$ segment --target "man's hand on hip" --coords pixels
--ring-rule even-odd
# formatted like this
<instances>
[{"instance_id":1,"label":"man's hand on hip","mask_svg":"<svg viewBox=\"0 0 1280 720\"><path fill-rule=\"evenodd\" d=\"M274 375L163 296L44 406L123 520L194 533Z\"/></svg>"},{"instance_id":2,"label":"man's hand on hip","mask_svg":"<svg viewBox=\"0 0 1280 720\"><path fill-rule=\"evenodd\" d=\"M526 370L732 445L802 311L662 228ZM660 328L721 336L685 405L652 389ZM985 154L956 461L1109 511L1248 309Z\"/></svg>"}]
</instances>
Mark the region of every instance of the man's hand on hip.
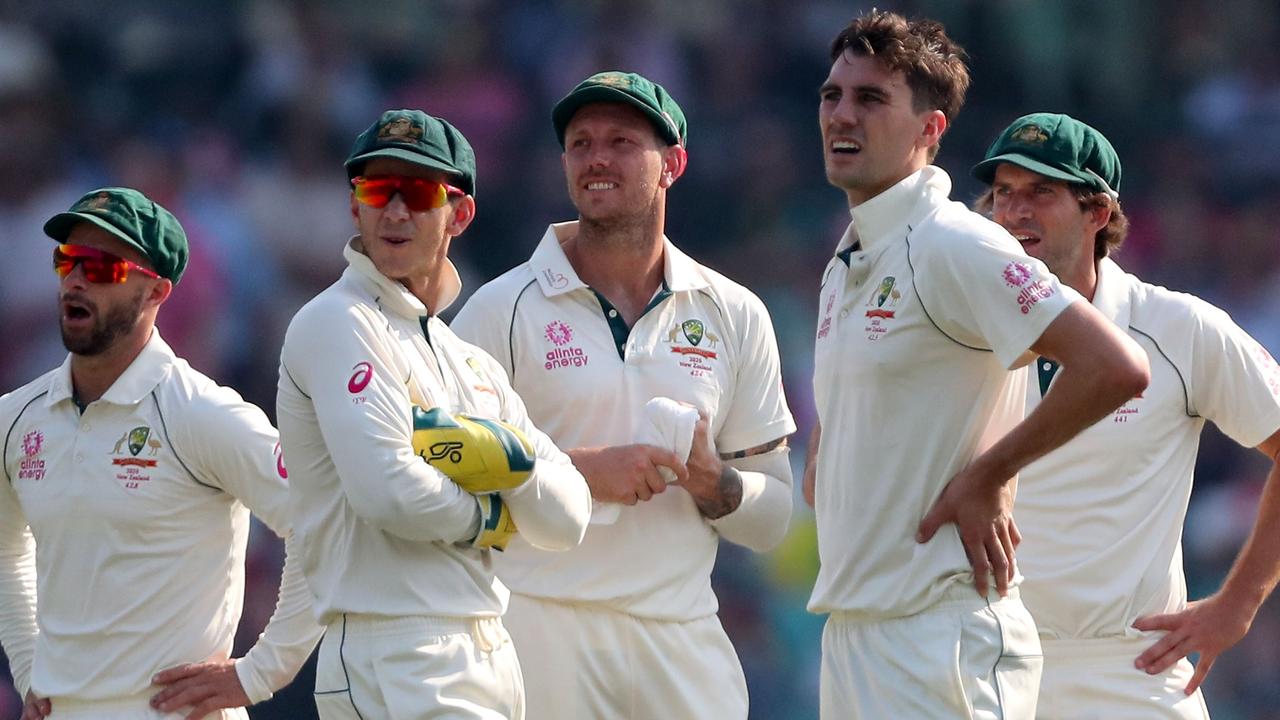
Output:
<instances>
[{"instance_id":1,"label":"man's hand on hip","mask_svg":"<svg viewBox=\"0 0 1280 720\"><path fill-rule=\"evenodd\" d=\"M198 720L220 709L244 707L251 703L242 686L233 660L220 660L174 666L158 673L153 677L153 683L165 688L151 698L151 706L161 712L174 712L190 707L186 715L186 720Z\"/></svg>"}]
</instances>

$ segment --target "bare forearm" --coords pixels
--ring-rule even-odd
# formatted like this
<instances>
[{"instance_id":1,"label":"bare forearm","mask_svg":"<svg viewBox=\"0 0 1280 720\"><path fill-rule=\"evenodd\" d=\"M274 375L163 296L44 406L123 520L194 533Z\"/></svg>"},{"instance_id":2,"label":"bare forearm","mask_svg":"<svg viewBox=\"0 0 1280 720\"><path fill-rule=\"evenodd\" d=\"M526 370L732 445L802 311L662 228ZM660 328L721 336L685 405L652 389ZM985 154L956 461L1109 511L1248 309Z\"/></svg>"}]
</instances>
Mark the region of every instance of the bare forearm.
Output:
<instances>
[{"instance_id":1,"label":"bare forearm","mask_svg":"<svg viewBox=\"0 0 1280 720\"><path fill-rule=\"evenodd\" d=\"M1221 591L1222 595L1248 609L1251 616L1266 599L1280 581L1280 462L1274 462L1263 490L1256 519L1249 537L1231 569Z\"/></svg>"},{"instance_id":2,"label":"bare forearm","mask_svg":"<svg viewBox=\"0 0 1280 720\"><path fill-rule=\"evenodd\" d=\"M1055 384L1036 409L1004 437L973 462L985 466L984 475L1006 482L1028 464L1066 443L1081 431L1105 417L1131 396L1095 390L1088 382L1079 381L1064 368Z\"/></svg>"}]
</instances>

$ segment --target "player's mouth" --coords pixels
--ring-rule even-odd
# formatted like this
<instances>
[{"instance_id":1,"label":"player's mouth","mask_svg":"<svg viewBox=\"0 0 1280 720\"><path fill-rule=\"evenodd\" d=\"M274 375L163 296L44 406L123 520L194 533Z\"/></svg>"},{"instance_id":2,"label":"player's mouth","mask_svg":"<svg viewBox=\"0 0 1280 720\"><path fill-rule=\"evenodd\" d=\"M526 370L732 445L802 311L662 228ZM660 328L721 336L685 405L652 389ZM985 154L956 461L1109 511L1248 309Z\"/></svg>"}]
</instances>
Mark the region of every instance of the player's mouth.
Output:
<instances>
[{"instance_id":1,"label":"player's mouth","mask_svg":"<svg viewBox=\"0 0 1280 720\"><path fill-rule=\"evenodd\" d=\"M855 155L861 152L862 148L861 144L856 141L844 139L836 139L829 142L829 150L832 154L841 155Z\"/></svg>"},{"instance_id":2,"label":"player's mouth","mask_svg":"<svg viewBox=\"0 0 1280 720\"><path fill-rule=\"evenodd\" d=\"M411 242L412 238L408 236L394 235L382 235L381 240L386 243L395 246L403 245Z\"/></svg>"},{"instance_id":3,"label":"player's mouth","mask_svg":"<svg viewBox=\"0 0 1280 720\"><path fill-rule=\"evenodd\" d=\"M1025 251L1030 252L1030 250L1040 244L1041 238L1037 235L1029 233L1013 232L1013 236L1020 244Z\"/></svg>"},{"instance_id":4,"label":"player's mouth","mask_svg":"<svg viewBox=\"0 0 1280 720\"><path fill-rule=\"evenodd\" d=\"M597 192L613 190L618 188L619 184L612 181L594 180L588 182L583 185L584 189L589 192Z\"/></svg>"},{"instance_id":5,"label":"player's mouth","mask_svg":"<svg viewBox=\"0 0 1280 720\"><path fill-rule=\"evenodd\" d=\"M61 305L61 319L64 326L76 326L91 323L95 314L95 309L92 303L80 298L63 298Z\"/></svg>"}]
</instances>

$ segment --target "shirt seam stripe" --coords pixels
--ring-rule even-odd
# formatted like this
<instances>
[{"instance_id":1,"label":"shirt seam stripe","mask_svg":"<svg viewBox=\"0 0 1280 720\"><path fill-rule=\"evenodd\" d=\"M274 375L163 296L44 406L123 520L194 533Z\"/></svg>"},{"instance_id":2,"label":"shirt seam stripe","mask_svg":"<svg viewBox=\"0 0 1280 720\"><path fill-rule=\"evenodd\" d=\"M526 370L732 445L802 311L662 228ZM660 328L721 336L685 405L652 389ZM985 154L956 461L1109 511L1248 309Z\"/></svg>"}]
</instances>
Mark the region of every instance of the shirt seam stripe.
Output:
<instances>
[{"instance_id":1,"label":"shirt seam stripe","mask_svg":"<svg viewBox=\"0 0 1280 720\"><path fill-rule=\"evenodd\" d=\"M510 384L514 386L517 367L514 358L514 330L515 320L518 309L518 305L526 291L538 282L535 278L525 285L517 295L513 303L508 333L508 346L510 361Z\"/></svg>"},{"instance_id":2,"label":"shirt seam stripe","mask_svg":"<svg viewBox=\"0 0 1280 720\"><path fill-rule=\"evenodd\" d=\"M1128 329L1141 335L1149 340L1164 359L1173 368L1179 379L1184 396L1184 410L1188 417L1196 418L1201 416L1197 413L1193 412L1190 403L1189 389L1185 379L1180 369L1164 351L1157 340L1150 334L1129 324Z\"/></svg>"},{"instance_id":3,"label":"shirt seam stripe","mask_svg":"<svg viewBox=\"0 0 1280 720\"><path fill-rule=\"evenodd\" d=\"M166 422L155 390L150 393L156 408L157 416L160 420L161 428L170 444L170 448L175 458L183 469L190 475L193 481L197 484L215 491L223 492L222 489L208 484L201 481L182 459L174 442L172 434L168 431Z\"/></svg>"},{"instance_id":4,"label":"shirt seam stripe","mask_svg":"<svg viewBox=\"0 0 1280 720\"><path fill-rule=\"evenodd\" d=\"M981 352L993 352L992 349L973 346L967 344L954 337L942 329L934 320L919 292L914 266L911 260L911 248L910 235L912 228L908 225L908 233L904 239L908 248L906 257L911 276L912 289L926 317L934 328L947 339L964 348Z\"/></svg>"}]
</instances>

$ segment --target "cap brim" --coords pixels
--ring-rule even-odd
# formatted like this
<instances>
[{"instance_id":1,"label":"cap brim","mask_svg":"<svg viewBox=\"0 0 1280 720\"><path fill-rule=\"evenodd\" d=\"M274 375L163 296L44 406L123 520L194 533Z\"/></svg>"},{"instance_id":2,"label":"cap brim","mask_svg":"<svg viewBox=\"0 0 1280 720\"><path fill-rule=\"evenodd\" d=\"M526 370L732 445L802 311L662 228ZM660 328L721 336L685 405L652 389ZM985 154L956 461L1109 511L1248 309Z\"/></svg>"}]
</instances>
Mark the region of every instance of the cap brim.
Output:
<instances>
[{"instance_id":1,"label":"cap brim","mask_svg":"<svg viewBox=\"0 0 1280 720\"><path fill-rule=\"evenodd\" d=\"M996 168L1003 163L1010 163L1050 178L1076 184L1092 184L1084 179L1067 171L1059 169L1019 153L1007 153L983 161L974 166L971 171L972 176L989 185L993 183Z\"/></svg>"},{"instance_id":2,"label":"cap brim","mask_svg":"<svg viewBox=\"0 0 1280 720\"><path fill-rule=\"evenodd\" d=\"M391 147L384 147L347 159L344 165L351 177L355 176L354 168L372 159L382 157L398 159L409 163L443 172L461 179L463 175L455 168L417 152L403 148ZM470 195L474 189L463 187Z\"/></svg>"},{"instance_id":3,"label":"cap brim","mask_svg":"<svg viewBox=\"0 0 1280 720\"><path fill-rule=\"evenodd\" d=\"M625 103L641 111L654 125L660 137L670 144L680 144L680 139L665 117L655 109L629 94L617 88L603 85L576 90L563 99L554 107L552 117L558 140L563 148L565 132L569 123L576 112L587 104L609 102Z\"/></svg>"},{"instance_id":4,"label":"cap brim","mask_svg":"<svg viewBox=\"0 0 1280 720\"><path fill-rule=\"evenodd\" d=\"M76 223L86 222L90 223L109 233L140 253L145 257L150 257L148 252L134 240L110 223L92 214L75 212L64 212L56 215L44 224L43 230L48 237L60 243L65 243Z\"/></svg>"}]
</instances>

